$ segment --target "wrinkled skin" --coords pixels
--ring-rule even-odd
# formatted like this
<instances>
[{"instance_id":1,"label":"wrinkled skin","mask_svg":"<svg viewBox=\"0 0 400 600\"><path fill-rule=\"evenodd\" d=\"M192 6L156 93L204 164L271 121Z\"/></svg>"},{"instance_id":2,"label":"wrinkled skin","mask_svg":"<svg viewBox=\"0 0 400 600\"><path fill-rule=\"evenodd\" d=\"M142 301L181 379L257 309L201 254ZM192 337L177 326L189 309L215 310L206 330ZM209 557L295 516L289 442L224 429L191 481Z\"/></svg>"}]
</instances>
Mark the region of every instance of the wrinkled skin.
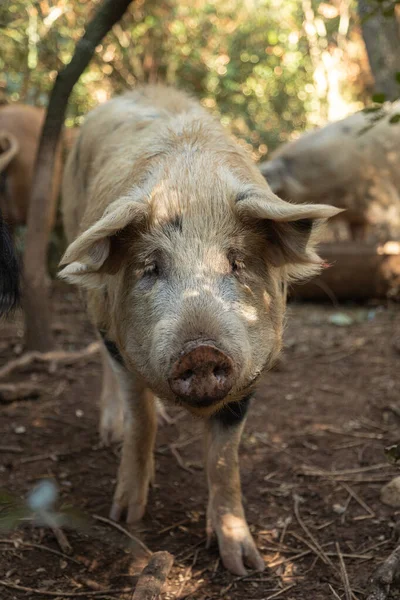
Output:
<instances>
[{"instance_id":1,"label":"wrinkled skin","mask_svg":"<svg viewBox=\"0 0 400 600\"><path fill-rule=\"evenodd\" d=\"M320 262L314 251L314 224L337 213L337 209L321 205L293 206L274 196L248 155L227 136L221 126L193 100L171 88L147 86L116 99L91 112L69 157L63 183L63 217L70 245L63 259L61 277L85 289L89 315L104 341L101 434L104 441L123 436L123 450L110 517L135 522L144 515L149 485L154 475L153 449L156 430L156 398L182 405L205 421L205 460L209 492L207 534L216 533L223 564L234 573L244 575L245 565L261 571L265 566L249 531L242 505L237 451L249 401L259 376L272 365L281 348L286 286L289 279L309 276L319 270Z\"/></svg>"}]
</instances>

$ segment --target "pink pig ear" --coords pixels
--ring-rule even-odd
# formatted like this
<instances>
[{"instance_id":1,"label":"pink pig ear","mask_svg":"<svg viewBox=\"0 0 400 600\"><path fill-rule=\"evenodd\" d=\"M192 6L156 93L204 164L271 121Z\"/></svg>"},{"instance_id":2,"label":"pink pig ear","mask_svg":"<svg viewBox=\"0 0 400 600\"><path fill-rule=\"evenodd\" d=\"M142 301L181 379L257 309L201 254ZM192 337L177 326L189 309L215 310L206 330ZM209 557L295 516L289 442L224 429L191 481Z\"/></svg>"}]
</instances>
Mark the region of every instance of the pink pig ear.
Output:
<instances>
[{"instance_id":1,"label":"pink pig ear","mask_svg":"<svg viewBox=\"0 0 400 600\"><path fill-rule=\"evenodd\" d=\"M335 207L321 204L292 204L281 199L269 189L259 188L257 190L249 189L239 194L236 200L236 209L241 219L255 225L265 233L267 257L274 267L284 267L288 278L297 280L307 278L316 274L322 268L322 261L316 252L316 245L320 237L321 227L329 218L339 214L342 210Z\"/></svg>"},{"instance_id":2,"label":"pink pig ear","mask_svg":"<svg viewBox=\"0 0 400 600\"><path fill-rule=\"evenodd\" d=\"M78 237L67 249L60 262L60 266L64 266L57 276L67 281L88 288L100 288L104 283L104 274L99 271L110 255L111 245L111 238L130 224L135 223L139 226L146 219L148 212L146 204L133 201L129 198L121 198L110 205L105 212L103 217Z\"/></svg>"}]
</instances>

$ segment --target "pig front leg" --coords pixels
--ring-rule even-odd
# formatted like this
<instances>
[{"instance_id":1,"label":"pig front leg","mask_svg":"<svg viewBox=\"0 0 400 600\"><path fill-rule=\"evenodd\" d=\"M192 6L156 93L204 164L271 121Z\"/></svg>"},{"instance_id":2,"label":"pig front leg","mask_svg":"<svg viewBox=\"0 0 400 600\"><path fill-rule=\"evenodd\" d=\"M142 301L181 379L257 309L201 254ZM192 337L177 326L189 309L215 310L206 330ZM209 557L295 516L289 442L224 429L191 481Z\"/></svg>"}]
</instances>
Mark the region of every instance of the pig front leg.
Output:
<instances>
[{"instance_id":1,"label":"pig front leg","mask_svg":"<svg viewBox=\"0 0 400 600\"><path fill-rule=\"evenodd\" d=\"M213 532L217 535L220 554L224 565L228 570L237 575L246 575L245 563L250 568L261 571L266 567L256 547L247 524L242 503L239 467L238 450L245 419L245 415L249 399L247 398L240 402L232 403L226 406L207 421L205 438L206 446L206 468L209 492L209 498L207 514L207 535L209 543Z\"/></svg>"},{"instance_id":2,"label":"pig front leg","mask_svg":"<svg viewBox=\"0 0 400 600\"><path fill-rule=\"evenodd\" d=\"M157 420L154 396L149 389L142 387L133 376L121 370L118 375L121 392L124 397L127 408L124 425L124 433L121 460L118 473L117 484L110 515L113 520L120 520L125 511L127 523L134 523L142 518L146 508L149 486L154 477L154 457L153 452L157 426Z\"/></svg>"}]
</instances>

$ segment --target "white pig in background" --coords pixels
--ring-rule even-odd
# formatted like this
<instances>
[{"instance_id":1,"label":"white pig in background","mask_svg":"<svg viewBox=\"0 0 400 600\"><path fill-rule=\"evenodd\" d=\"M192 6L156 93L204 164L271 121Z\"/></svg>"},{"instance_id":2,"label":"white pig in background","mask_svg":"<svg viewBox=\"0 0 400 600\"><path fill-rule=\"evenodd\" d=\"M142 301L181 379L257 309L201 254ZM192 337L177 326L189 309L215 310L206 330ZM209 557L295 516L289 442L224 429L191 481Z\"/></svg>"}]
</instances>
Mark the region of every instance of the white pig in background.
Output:
<instances>
[{"instance_id":1,"label":"white pig in background","mask_svg":"<svg viewBox=\"0 0 400 600\"><path fill-rule=\"evenodd\" d=\"M272 190L283 198L297 203L308 202L325 202L347 210L339 217L347 222L352 239L371 239L383 241L389 238L399 238L400 231L400 101L385 104L378 110L358 112L344 119L303 135L298 140L284 144L272 153L270 160L260 164L260 169Z\"/></svg>"},{"instance_id":2,"label":"white pig in background","mask_svg":"<svg viewBox=\"0 0 400 600\"><path fill-rule=\"evenodd\" d=\"M242 505L238 459L238 448L249 402L261 374L272 366L281 348L286 286L290 280L308 277L319 271L321 262L315 251L316 225L340 211L332 206L287 203L274 195L250 157L196 101L175 89L159 86L145 86L101 105L89 114L67 161L63 184L63 208L65 228L70 244L62 260L61 278L85 288L89 315L104 341L101 434L106 441L123 429L123 450L111 512L112 519L120 519L125 512L129 523L142 518L154 469L153 450L156 431L155 397L180 405L204 419L208 489L207 534L216 533L223 564L234 574L245 574L245 565L261 571L265 566L250 533Z\"/></svg>"}]
</instances>

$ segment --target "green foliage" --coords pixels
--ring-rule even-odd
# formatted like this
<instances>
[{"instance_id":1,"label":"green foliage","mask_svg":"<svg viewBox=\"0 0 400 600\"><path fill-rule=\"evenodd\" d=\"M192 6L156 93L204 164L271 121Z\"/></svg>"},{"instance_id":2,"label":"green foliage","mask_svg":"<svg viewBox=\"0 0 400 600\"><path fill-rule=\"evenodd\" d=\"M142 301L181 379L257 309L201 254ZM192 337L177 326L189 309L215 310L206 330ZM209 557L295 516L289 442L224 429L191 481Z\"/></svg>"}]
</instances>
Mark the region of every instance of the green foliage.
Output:
<instances>
[{"instance_id":1,"label":"green foliage","mask_svg":"<svg viewBox=\"0 0 400 600\"><path fill-rule=\"evenodd\" d=\"M123 19L96 50L95 58L75 87L70 102L67 125L77 125L88 110L114 93L122 91L142 82L165 81L191 91L211 110L222 113L222 121L260 157L290 137L291 133L308 127L308 113L319 111L327 101L317 89L314 71L324 52L343 43L343 36L354 37L353 13L350 14L350 25L344 35L341 17L320 0L306 1L288 0L188 0L136 0ZM0 5L0 89L9 100L45 105L58 70L70 60L76 43L99 0L4 0ZM304 25L307 3L315 13L316 32L311 34Z\"/></svg>"},{"instance_id":2,"label":"green foliage","mask_svg":"<svg viewBox=\"0 0 400 600\"><path fill-rule=\"evenodd\" d=\"M377 93L372 96L372 100L373 102L381 104L385 102L386 98L385 94L381 93Z\"/></svg>"},{"instance_id":3,"label":"green foliage","mask_svg":"<svg viewBox=\"0 0 400 600\"><path fill-rule=\"evenodd\" d=\"M59 510L57 507L59 492L57 485L51 480L41 480L30 490L26 499L22 500L18 497L11 494L6 490L0 488L0 532L8 532L18 527L23 523L29 522L33 526L55 528L66 527L83 530L88 527L88 522L87 518L84 514L77 510L67 506L61 506Z\"/></svg>"}]
</instances>

